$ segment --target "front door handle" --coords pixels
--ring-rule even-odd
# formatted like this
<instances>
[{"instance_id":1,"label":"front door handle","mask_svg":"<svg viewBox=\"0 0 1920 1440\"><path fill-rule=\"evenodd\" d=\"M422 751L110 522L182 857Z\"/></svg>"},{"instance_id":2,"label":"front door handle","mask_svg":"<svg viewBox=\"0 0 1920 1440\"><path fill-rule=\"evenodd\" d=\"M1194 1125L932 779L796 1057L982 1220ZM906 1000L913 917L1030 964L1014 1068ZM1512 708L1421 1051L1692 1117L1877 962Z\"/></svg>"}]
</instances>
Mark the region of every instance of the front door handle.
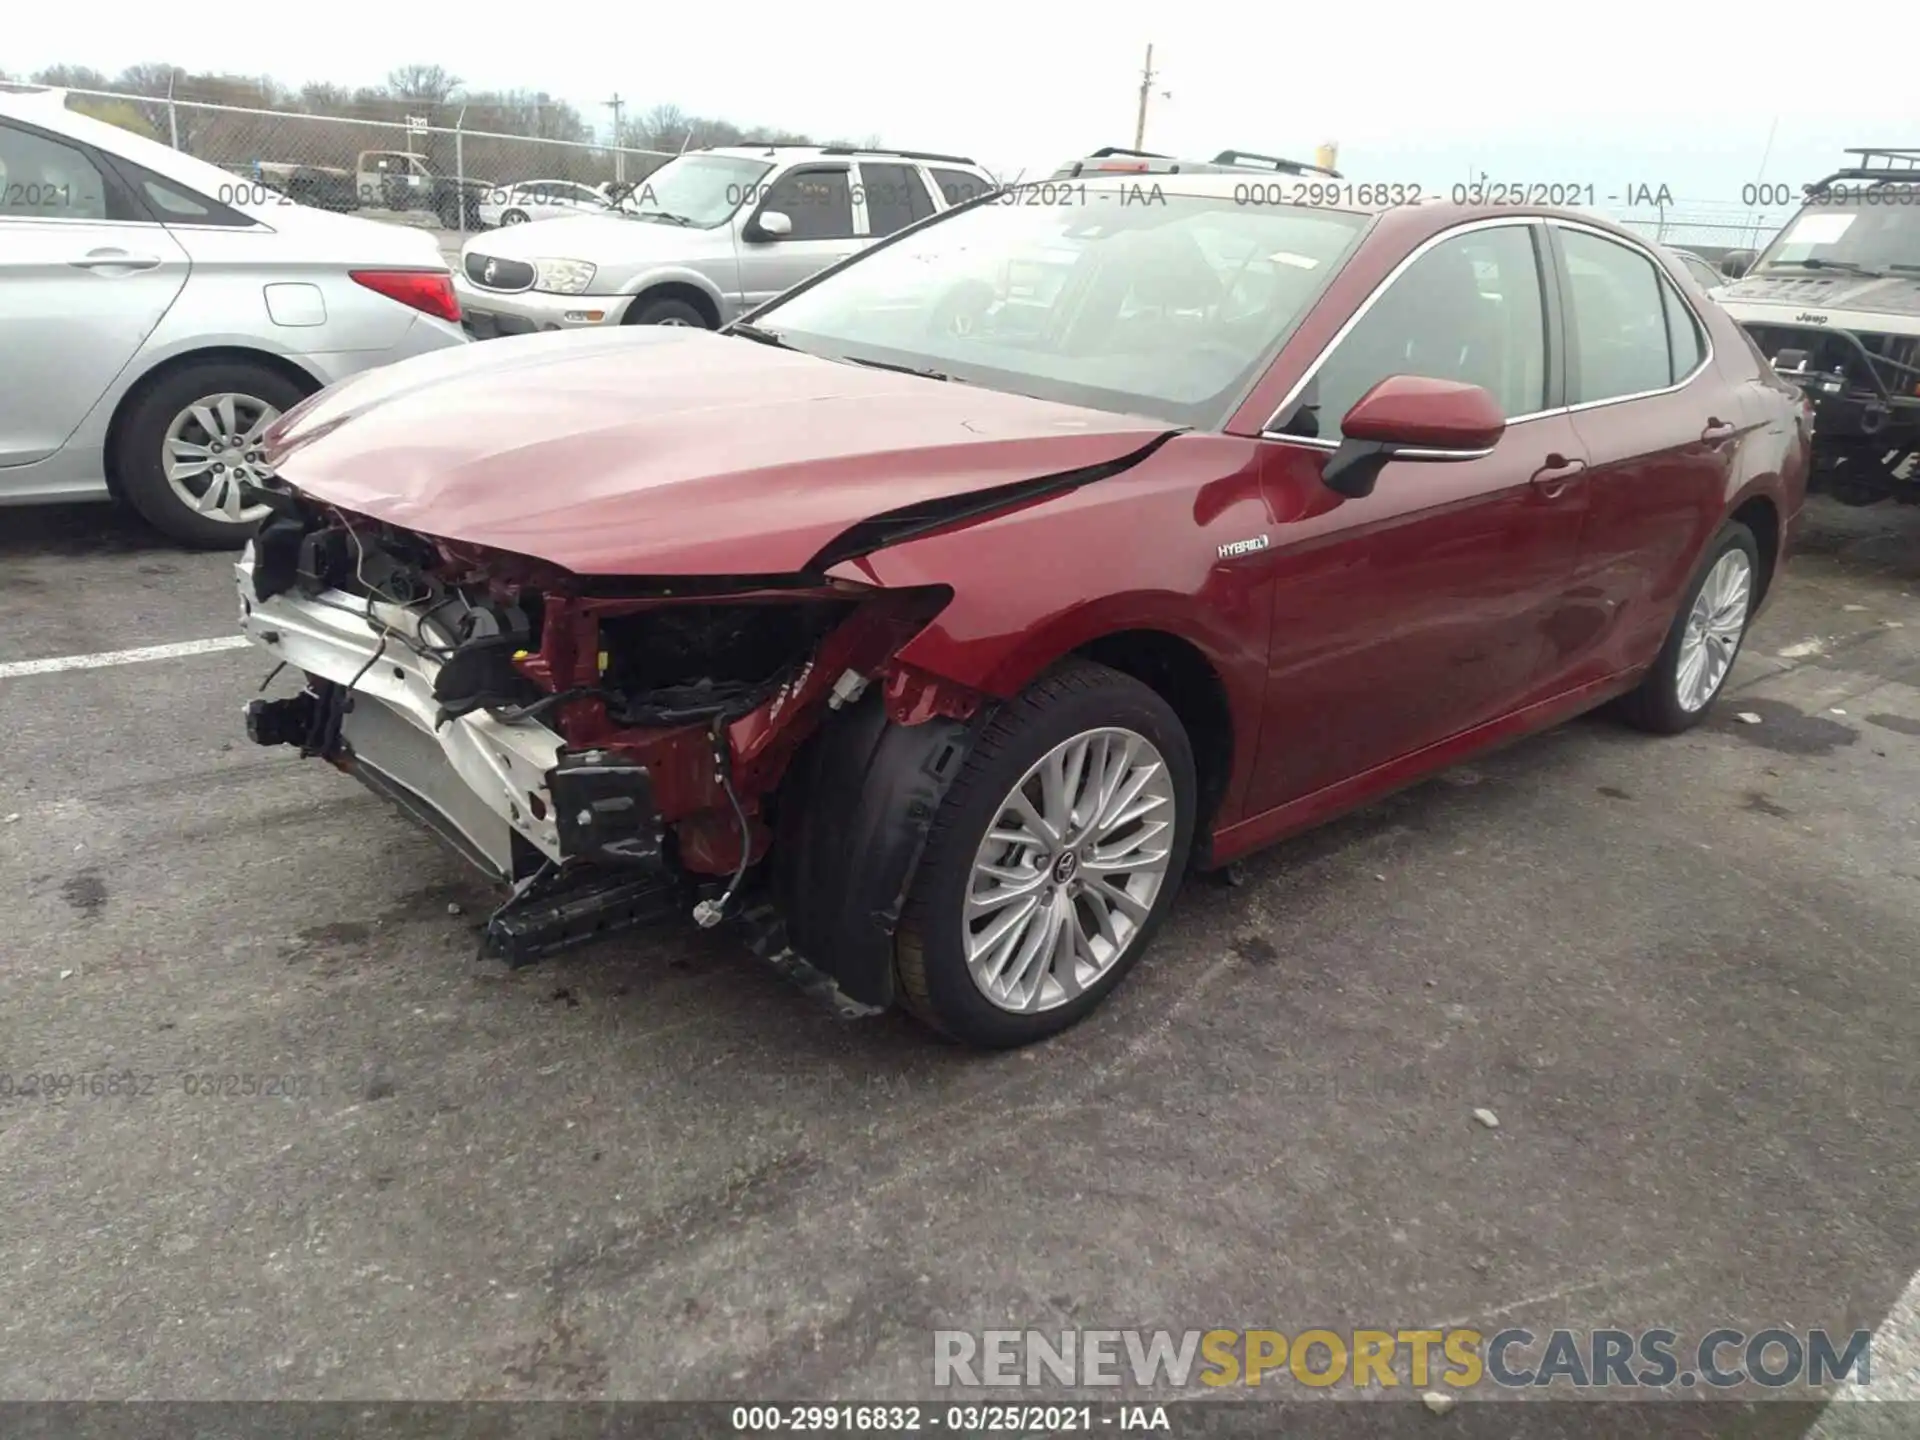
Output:
<instances>
[{"instance_id":1,"label":"front door handle","mask_svg":"<svg viewBox=\"0 0 1920 1440\"><path fill-rule=\"evenodd\" d=\"M1569 459L1556 452L1548 455L1543 466L1530 476L1530 484L1548 499L1556 498L1570 488L1587 468L1585 460Z\"/></svg>"},{"instance_id":2,"label":"front door handle","mask_svg":"<svg viewBox=\"0 0 1920 1440\"><path fill-rule=\"evenodd\" d=\"M1710 417L1706 426L1701 435L1701 440L1708 445L1716 445L1734 437L1737 432L1737 427L1730 423L1723 422L1714 417Z\"/></svg>"},{"instance_id":3,"label":"front door handle","mask_svg":"<svg viewBox=\"0 0 1920 1440\"><path fill-rule=\"evenodd\" d=\"M158 266L162 263L158 256L134 254L119 249L102 249L88 252L85 256L68 262L72 267L94 269L120 268L134 270L147 270Z\"/></svg>"}]
</instances>

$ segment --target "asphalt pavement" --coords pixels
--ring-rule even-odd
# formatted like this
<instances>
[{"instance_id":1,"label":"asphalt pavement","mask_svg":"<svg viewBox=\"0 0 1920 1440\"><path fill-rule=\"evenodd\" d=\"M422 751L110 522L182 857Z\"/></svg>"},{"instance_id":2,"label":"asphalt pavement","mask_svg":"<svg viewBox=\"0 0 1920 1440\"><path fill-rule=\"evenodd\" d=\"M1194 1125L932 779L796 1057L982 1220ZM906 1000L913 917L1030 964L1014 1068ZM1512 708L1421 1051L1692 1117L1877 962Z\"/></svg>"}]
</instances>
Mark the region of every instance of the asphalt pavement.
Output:
<instances>
[{"instance_id":1,"label":"asphalt pavement","mask_svg":"<svg viewBox=\"0 0 1920 1440\"><path fill-rule=\"evenodd\" d=\"M989 1058L940 1045L903 1018L838 1019L724 936L684 928L614 941L517 973L474 957L489 893L429 840L330 768L247 743L240 715L268 668L250 649L7 676L7 664L235 635L230 559L171 550L108 508L0 511L0 892L11 900L0 950L1 1398L911 1397L928 1393L934 1329L1002 1326L1390 1328L1442 1323L1877 1328L1920 1269L1920 1116L1914 1104L1920 972L1920 510L1821 508L1711 723L1662 741L1589 717L1458 770L1249 862L1243 886L1190 885L1155 950L1094 1019L1047 1046ZM28 1076L134 1075L136 1093L22 1094ZM1881 1374L1914 1364L1910 1296L1907 1340L1889 1339Z\"/></svg>"}]
</instances>

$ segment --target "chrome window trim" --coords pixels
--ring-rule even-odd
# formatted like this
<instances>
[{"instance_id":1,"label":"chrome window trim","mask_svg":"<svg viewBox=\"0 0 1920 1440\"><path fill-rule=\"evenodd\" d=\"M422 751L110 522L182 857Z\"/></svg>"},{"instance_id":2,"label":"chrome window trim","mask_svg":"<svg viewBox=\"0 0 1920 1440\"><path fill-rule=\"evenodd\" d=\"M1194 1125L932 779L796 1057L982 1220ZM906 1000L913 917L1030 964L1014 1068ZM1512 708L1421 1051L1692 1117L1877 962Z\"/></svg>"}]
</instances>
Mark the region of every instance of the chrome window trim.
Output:
<instances>
[{"instance_id":1,"label":"chrome window trim","mask_svg":"<svg viewBox=\"0 0 1920 1440\"><path fill-rule=\"evenodd\" d=\"M1317 374L1329 357L1399 277L1429 250L1444 241L1464 234L1506 226L1557 227L1582 231L1637 253L1653 264L1660 279L1671 287L1692 317L1704 343L1702 361L1682 379L1658 389L1550 408L1507 419L1507 428L1538 419L1575 413L1675 392L1689 385L1712 364L1715 353L1712 332L1684 293L1671 280L1658 256L1640 241L1570 218L1539 216L1485 218L1445 229L1421 243L1388 273L1326 344L1271 414L1259 437L1333 450L1339 442L1283 435L1273 428Z\"/></svg>"},{"instance_id":2,"label":"chrome window trim","mask_svg":"<svg viewBox=\"0 0 1920 1440\"><path fill-rule=\"evenodd\" d=\"M1712 364L1715 355L1712 333L1678 285L1674 284L1660 258L1644 245L1600 228L1574 220L1553 218L1544 223L1589 234L1641 255L1653 264L1658 280L1672 291L1686 308L1704 342L1702 360L1686 376L1666 386L1592 401L1580 402L1564 407L1566 413L1579 413L1617 404L1674 393L1688 386Z\"/></svg>"},{"instance_id":3,"label":"chrome window trim","mask_svg":"<svg viewBox=\"0 0 1920 1440\"><path fill-rule=\"evenodd\" d=\"M1416 262L1439 244L1465 234L1502 227L1537 227L1545 224L1544 216L1488 217L1458 225L1434 234L1410 252L1381 280L1323 347L1269 417L1261 432L1263 436L1273 434L1277 423L1316 376L1332 354L1393 284ZM1542 410L1521 418L1530 418L1555 412Z\"/></svg>"}]
</instances>

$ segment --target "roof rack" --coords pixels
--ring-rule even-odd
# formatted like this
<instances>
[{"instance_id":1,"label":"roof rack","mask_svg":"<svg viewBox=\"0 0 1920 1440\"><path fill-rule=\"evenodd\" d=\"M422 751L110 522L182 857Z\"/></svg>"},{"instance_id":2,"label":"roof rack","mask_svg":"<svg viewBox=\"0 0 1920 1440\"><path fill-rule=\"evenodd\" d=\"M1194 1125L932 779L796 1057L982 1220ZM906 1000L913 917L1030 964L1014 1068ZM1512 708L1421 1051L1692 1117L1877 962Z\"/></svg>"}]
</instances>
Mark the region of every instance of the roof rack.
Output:
<instances>
[{"instance_id":1,"label":"roof rack","mask_svg":"<svg viewBox=\"0 0 1920 1440\"><path fill-rule=\"evenodd\" d=\"M972 158L958 155L881 147L837 146L821 146L821 153L829 155L882 155L934 163L973 165L978 164Z\"/></svg>"},{"instance_id":2,"label":"roof rack","mask_svg":"<svg viewBox=\"0 0 1920 1440\"><path fill-rule=\"evenodd\" d=\"M1225 150L1214 156L1213 164L1238 168L1270 168L1281 173L1298 174L1317 174L1343 179L1335 170L1315 164L1248 152Z\"/></svg>"},{"instance_id":3,"label":"roof rack","mask_svg":"<svg viewBox=\"0 0 1920 1440\"><path fill-rule=\"evenodd\" d=\"M1230 150L1222 151L1210 161L1185 160L1160 153L1107 145L1092 152L1083 159L1070 162L1057 170L1051 178L1057 180L1075 178L1088 173L1218 173L1232 171L1263 170L1272 173L1300 175L1321 175L1336 179L1342 178L1338 171L1317 165L1249 152Z\"/></svg>"},{"instance_id":4,"label":"roof rack","mask_svg":"<svg viewBox=\"0 0 1920 1440\"><path fill-rule=\"evenodd\" d=\"M1877 185L1889 183L1920 183L1920 148L1882 148L1860 147L1846 149L1844 153L1858 158L1858 163L1843 168L1804 188L1805 194L1815 195L1825 191L1837 181L1867 181Z\"/></svg>"}]
</instances>

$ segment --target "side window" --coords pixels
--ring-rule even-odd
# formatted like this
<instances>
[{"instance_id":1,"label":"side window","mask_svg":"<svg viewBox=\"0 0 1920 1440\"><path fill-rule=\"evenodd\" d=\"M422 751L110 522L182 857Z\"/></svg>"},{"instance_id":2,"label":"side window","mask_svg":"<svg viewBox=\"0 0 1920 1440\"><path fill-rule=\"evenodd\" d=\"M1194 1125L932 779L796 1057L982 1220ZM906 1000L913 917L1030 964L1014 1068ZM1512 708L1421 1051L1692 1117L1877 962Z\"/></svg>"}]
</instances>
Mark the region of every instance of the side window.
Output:
<instances>
[{"instance_id":1,"label":"side window","mask_svg":"<svg viewBox=\"0 0 1920 1440\"><path fill-rule=\"evenodd\" d=\"M82 150L41 135L0 122L0 217L29 219L100 220L125 217L110 212L108 181Z\"/></svg>"},{"instance_id":2,"label":"side window","mask_svg":"<svg viewBox=\"0 0 1920 1440\"><path fill-rule=\"evenodd\" d=\"M1454 380L1487 388L1510 418L1537 412L1545 406L1546 343L1542 291L1531 226L1513 225L1468 232L1436 244L1396 279L1324 361L1283 431L1308 438L1339 439L1341 418L1372 387L1389 376L1405 375Z\"/></svg>"},{"instance_id":3,"label":"side window","mask_svg":"<svg viewBox=\"0 0 1920 1440\"><path fill-rule=\"evenodd\" d=\"M932 202L917 171L909 165L862 161L860 171L870 233L876 238L886 236L932 213Z\"/></svg>"},{"instance_id":4,"label":"side window","mask_svg":"<svg viewBox=\"0 0 1920 1440\"><path fill-rule=\"evenodd\" d=\"M850 238L854 234L849 176L845 168L833 169L796 169L781 177L766 194L762 211L778 211L788 216L792 225L790 240L820 240Z\"/></svg>"},{"instance_id":5,"label":"side window","mask_svg":"<svg viewBox=\"0 0 1920 1440\"><path fill-rule=\"evenodd\" d=\"M930 172L948 206L958 205L988 191L992 187L983 178L970 172L940 167L931 167Z\"/></svg>"},{"instance_id":6,"label":"side window","mask_svg":"<svg viewBox=\"0 0 1920 1440\"><path fill-rule=\"evenodd\" d=\"M116 162L123 173L139 191L156 218L170 224L246 227L256 223L252 218L215 199L201 195L141 168L121 160ZM252 195L258 187L244 184L235 187L229 192L238 196Z\"/></svg>"},{"instance_id":7,"label":"side window","mask_svg":"<svg viewBox=\"0 0 1920 1440\"><path fill-rule=\"evenodd\" d=\"M1665 388L1674 381L1661 284L1652 260L1632 249L1585 231L1563 229L1559 233L1571 292L1569 402L1575 404L1597 402Z\"/></svg>"},{"instance_id":8,"label":"side window","mask_svg":"<svg viewBox=\"0 0 1920 1440\"><path fill-rule=\"evenodd\" d=\"M1674 380L1683 379L1699 366L1705 356L1705 348L1698 322L1674 286L1663 279L1661 289L1666 311L1666 319L1671 358L1671 372Z\"/></svg>"}]
</instances>

